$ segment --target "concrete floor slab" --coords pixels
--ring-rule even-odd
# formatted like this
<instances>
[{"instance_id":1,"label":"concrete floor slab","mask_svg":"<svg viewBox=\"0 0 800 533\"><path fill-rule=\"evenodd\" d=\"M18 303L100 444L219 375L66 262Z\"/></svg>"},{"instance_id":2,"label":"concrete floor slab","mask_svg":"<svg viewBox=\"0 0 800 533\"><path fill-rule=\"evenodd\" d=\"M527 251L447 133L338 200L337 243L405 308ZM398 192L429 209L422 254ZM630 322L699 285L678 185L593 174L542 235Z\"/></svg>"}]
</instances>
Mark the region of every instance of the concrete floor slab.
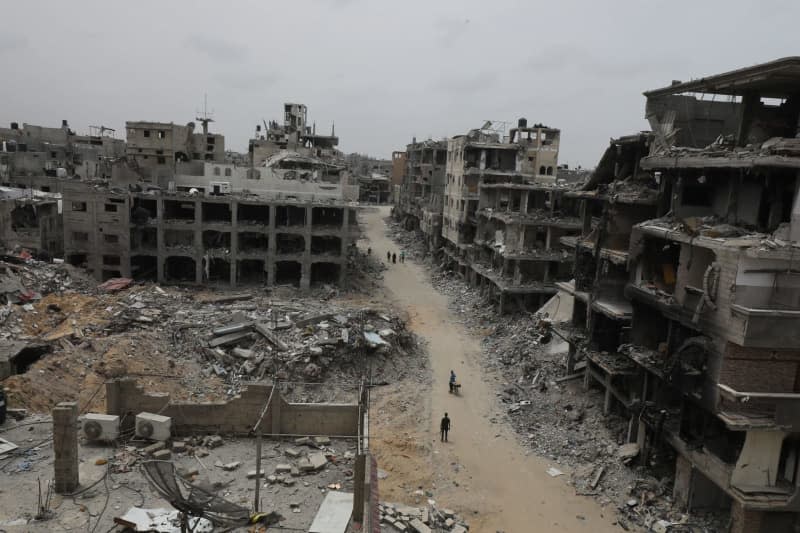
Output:
<instances>
[{"instance_id":1,"label":"concrete floor slab","mask_svg":"<svg viewBox=\"0 0 800 533\"><path fill-rule=\"evenodd\" d=\"M309 530L309 533L345 533L352 513L354 494L335 491L330 491L325 497Z\"/></svg>"}]
</instances>

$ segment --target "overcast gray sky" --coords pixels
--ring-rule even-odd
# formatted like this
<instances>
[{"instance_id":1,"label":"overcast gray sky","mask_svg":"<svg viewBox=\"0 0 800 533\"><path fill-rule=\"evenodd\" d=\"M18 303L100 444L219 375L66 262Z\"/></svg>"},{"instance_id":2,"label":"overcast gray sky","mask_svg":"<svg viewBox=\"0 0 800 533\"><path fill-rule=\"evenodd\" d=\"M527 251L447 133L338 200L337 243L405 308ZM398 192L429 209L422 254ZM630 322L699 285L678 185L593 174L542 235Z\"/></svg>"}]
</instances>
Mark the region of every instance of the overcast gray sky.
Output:
<instances>
[{"instance_id":1,"label":"overcast gray sky","mask_svg":"<svg viewBox=\"0 0 800 533\"><path fill-rule=\"evenodd\" d=\"M519 117L562 129L561 162L594 166L610 138L645 129L643 91L669 84L671 80L702 76L800 53L796 27L800 6L796 0L727 1L641 0L537 0L385 1L381 0L203 1L24 1L5 4L0 42L0 123L14 121L56 126L65 117L81 133L92 123L114 127L124 137L124 120L193 121L206 93L216 121L212 129L225 134L228 148L246 152L248 139L261 119L282 118L282 101L304 102L319 131L328 131L335 120L341 150L386 157L415 137L419 139L459 135L488 119L513 122Z\"/></svg>"}]
</instances>

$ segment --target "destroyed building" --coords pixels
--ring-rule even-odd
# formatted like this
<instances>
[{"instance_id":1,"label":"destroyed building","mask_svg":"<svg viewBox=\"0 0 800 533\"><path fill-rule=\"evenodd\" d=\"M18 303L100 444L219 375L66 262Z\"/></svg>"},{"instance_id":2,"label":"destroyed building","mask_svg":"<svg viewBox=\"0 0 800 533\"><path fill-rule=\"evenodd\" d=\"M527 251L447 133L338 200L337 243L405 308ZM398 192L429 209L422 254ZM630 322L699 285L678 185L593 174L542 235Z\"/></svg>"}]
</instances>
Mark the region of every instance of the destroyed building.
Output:
<instances>
[{"instance_id":1,"label":"destroyed building","mask_svg":"<svg viewBox=\"0 0 800 533\"><path fill-rule=\"evenodd\" d=\"M203 120L203 131L195 134L195 122L189 122L184 126L172 123L141 121L126 121L127 142L125 154L129 163L143 181L157 183L162 179L169 179L181 170L176 168L176 163L183 163L191 161L208 161L223 162L225 158L225 144L223 135L208 132L208 120Z\"/></svg>"},{"instance_id":2,"label":"destroyed building","mask_svg":"<svg viewBox=\"0 0 800 533\"><path fill-rule=\"evenodd\" d=\"M326 160L341 158L341 154L337 149L339 139L335 134L335 126L332 125L330 135L317 134L316 129L316 124L307 125L307 106L296 103L284 103L284 122L272 121L264 124L264 130L259 123L256 127L255 137L249 141L249 153L252 165L259 166L272 156L285 150Z\"/></svg>"},{"instance_id":3,"label":"destroyed building","mask_svg":"<svg viewBox=\"0 0 800 533\"><path fill-rule=\"evenodd\" d=\"M447 158L447 142L428 140L419 142L414 138L411 144L407 145L405 156L405 168L395 208L395 216L401 219L407 229L420 230L424 236L424 241L429 251L433 251L441 247L441 226L444 197L445 169Z\"/></svg>"},{"instance_id":4,"label":"destroyed building","mask_svg":"<svg viewBox=\"0 0 800 533\"><path fill-rule=\"evenodd\" d=\"M555 281L568 279L571 275L572 255L561 244L560 237L575 234L580 228L577 212L577 202L563 195L564 187L556 180L560 130L539 125L528 127L526 119L519 119L518 127L510 129L508 137L501 139L499 133L487 129L473 130L466 135L454 137L448 143L443 223L444 251L447 259L465 280L484 289L501 313L516 309L537 309L548 298L557 292Z\"/></svg>"},{"instance_id":5,"label":"destroyed building","mask_svg":"<svg viewBox=\"0 0 800 533\"><path fill-rule=\"evenodd\" d=\"M22 188L32 188L48 192L58 192L49 178L74 176L84 179L104 179L111 176L111 166L114 160L125 154L125 141L113 137L114 130L103 126L93 126L89 135L79 135L70 128L67 120L62 120L62 127L56 128L25 124L20 128L18 123L12 122L9 128L0 128L0 185Z\"/></svg>"},{"instance_id":6,"label":"destroyed building","mask_svg":"<svg viewBox=\"0 0 800 533\"><path fill-rule=\"evenodd\" d=\"M163 282L214 283L233 286L247 284L290 284L304 288L323 283L337 284L344 279L349 251L357 236L356 213L349 204L358 199L358 185L351 185L345 163L334 160L337 138L317 135L305 125L305 105L287 104L285 126L274 124L260 144L259 162L242 165L226 161L224 135L209 132L210 117L200 118L203 130L195 132L195 124L131 121L126 123L127 143L109 137L105 127L99 136L77 136L64 121L63 128L44 128L28 125L0 130L3 148L0 173L5 184L63 195L63 214L57 198L39 194L27 198L17 189L15 196L0 202L3 223L0 241L5 248L22 247L33 253L62 257L72 265L85 267L99 280L122 277ZM84 160L86 145L99 154L92 160L96 167L89 168ZM41 165L31 163L30 155L41 156Z\"/></svg>"},{"instance_id":7,"label":"destroyed building","mask_svg":"<svg viewBox=\"0 0 800 533\"><path fill-rule=\"evenodd\" d=\"M288 200L255 195L221 193L205 196L181 192L121 192L103 187L95 187L82 183L73 183L64 189L65 260L72 265L86 267L99 280L125 276L140 280L202 284L207 283L233 286L251 284L291 284L305 289L320 283L339 284L345 275L348 251L356 236L357 228L355 209L340 201Z\"/></svg>"},{"instance_id":8,"label":"destroyed building","mask_svg":"<svg viewBox=\"0 0 800 533\"><path fill-rule=\"evenodd\" d=\"M11 249L18 247L41 257L61 257L63 253L63 231L60 207L60 195L32 190L0 187L0 248Z\"/></svg>"},{"instance_id":9,"label":"destroyed building","mask_svg":"<svg viewBox=\"0 0 800 533\"><path fill-rule=\"evenodd\" d=\"M720 508L730 510L732 533L794 531L800 524L800 342L796 325L800 314L794 257L800 243L798 125L800 121L800 58L788 58L646 92L647 115L654 132L615 139L584 189L567 194L582 203L582 235L560 240L575 247L575 281L559 286L576 297L572 323L554 331L571 342L569 369L585 366L586 385L598 384L605 392L604 410L630 417L629 440L638 446L641 463L648 464L667 450L676 455L673 499L684 509Z\"/></svg>"}]
</instances>

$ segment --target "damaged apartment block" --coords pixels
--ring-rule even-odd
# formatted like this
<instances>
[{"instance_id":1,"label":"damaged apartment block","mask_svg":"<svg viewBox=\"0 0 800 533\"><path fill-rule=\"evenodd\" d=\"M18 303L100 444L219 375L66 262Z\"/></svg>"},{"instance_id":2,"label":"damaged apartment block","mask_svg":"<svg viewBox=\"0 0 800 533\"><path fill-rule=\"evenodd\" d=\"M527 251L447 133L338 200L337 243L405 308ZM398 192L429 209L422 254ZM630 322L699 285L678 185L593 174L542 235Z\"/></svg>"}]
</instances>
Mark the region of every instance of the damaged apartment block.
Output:
<instances>
[{"instance_id":1,"label":"damaged apartment block","mask_svg":"<svg viewBox=\"0 0 800 533\"><path fill-rule=\"evenodd\" d=\"M231 286L254 284L287 284L302 288L322 283L339 284L345 274L348 248L356 230L355 210L340 202L283 202L233 194L201 197L187 193L118 193L77 182L64 187L65 222L67 226L66 257L73 265L85 265L99 280L119 277L175 283L212 284Z\"/></svg>"},{"instance_id":2,"label":"damaged apartment block","mask_svg":"<svg viewBox=\"0 0 800 533\"><path fill-rule=\"evenodd\" d=\"M613 140L589 182L581 190L565 194L581 202L582 230L578 238L562 237L560 242L575 248L575 280L558 286L576 297L572 323L556 328L556 333L570 341L569 371L585 367L586 385L605 389L605 413L616 412L630 418L629 441L637 443L642 463L647 464L667 451L676 455L674 498L684 509L719 508L730 510L733 533L793 531L800 527L800 291L800 270L796 265L800 235L800 140L800 58L789 58L647 92L647 117L654 131Z\"/></svg>"},{"instance_id":3,"label":"damaged apartment block","mask_svg":"<svg viewBox=\"0 0 800 533\"><path fill-rule=\"evenodd\" d=\"M429 251L436 253L441 246L441 230L447 156L447 141L429 141L417 142L415 137L407 147L405 154L405 170L396 207L396 216L402 219L405 227L410 230L420 230L424 236L424 241Z\"/></svg>"},{"instance_id":4,"label":"damaged apartment block","mask_svg":"<svg viewBox=\"0 0 800 533\"><path fill-rule=\"evenodd\" d=\"M508 136L501 140L499 133L485 127L451 139L448 144L443 224L444 250L447 262L474 286L480 287L495 304L500 313L516 310L536 310L548 298L557 292L555 282L571 278L573 255L561 244L561 237L577 234L581 228L576 201L563 195L565 188L556 178L560 130L539 125L528 127L526 119L520 119L518 127L511 129Z\"/></svg>"}]
</instances>

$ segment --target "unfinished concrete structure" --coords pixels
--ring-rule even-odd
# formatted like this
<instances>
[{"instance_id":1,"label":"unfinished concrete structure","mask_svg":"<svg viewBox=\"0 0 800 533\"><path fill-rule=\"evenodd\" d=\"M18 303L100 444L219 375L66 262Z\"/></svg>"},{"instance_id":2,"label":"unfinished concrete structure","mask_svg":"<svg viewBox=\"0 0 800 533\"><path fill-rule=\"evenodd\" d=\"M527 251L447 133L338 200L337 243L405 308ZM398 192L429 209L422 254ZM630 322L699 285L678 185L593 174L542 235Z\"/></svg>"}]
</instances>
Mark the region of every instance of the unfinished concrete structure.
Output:
<instances>
[{"instance_id":1,"label":"unfinished concrete structure","mask_svg":"<svg viewBox=\"0 0 800 533\"><path fill-rule=\"evenodd\" d=\"M303 288L322 283L340 284L345 275L348 251L357 234L356 210L341 202L288 201L253 195L226 194L203 197L186 193L144 193L116 192L103 187L94 188L82 183L74 183L64 189L65 259L71 264L88 268L96 278L103 280L119 276L163 282L223 284L231 286L253 284L290 284Z\"/></svg>"},{"instance_id":2,"label":"unfinished concrete structure","mask_svg":"<svg viewBox=\"0 0 800 533\"><path fill-rule=\"evenodd\" d=\"M685 508L730 507L733 533L793 531L800 527L800 341L796 328L800 314L794 258L800 249L799 143L796 138L800 121L800 58L787 58L648 92L647 112L654 132L615 140L587 188L573 195L584 202L584 235L576 241L576 282L561 286L577 296L572 325L559 333L572 341L570 366L586 364L586 385L597 382L606 390L605 411L617 410L631 417L630 439L638 443L645 464L666 444L677 456L674 497ZM711 121L706 109L696 117L686 98L724 103L727 113L717 104ZM685 140L712 140L703 149L680 144Z\"/></svg>"},{"instance_id":3,"label":"unfinished concrete structure","mask_svg":"<svg viewBox=\"0 0 800 533\"><path fill-rule=\"evenodd\" d=\"M0 187L0 248L11 249L15 247L26 250L35 255L46 258L63 256L63 231L60 207L60 195L32 190Z\"/></svg>"},{"instance_id":4,"label":"unfinished concrete structure","mask_svg":"<svg viewBox=\"0 0 800 533\"><path fill-rule=\"evenodd\" d=\"M563 190L556 178L560 131L540 125L528 127L526 119L520 119L517 127L510 130L509 135L501 140L499 133L488 129L473 130L466 135L454 137L448 144L442 234L445 240L444 250L450 264L473 285L480 286L496 304L500 313L516 309L535 309L557 290L555 282L570 277L572 256L561 244L559 237L576 233L580 228L575 200L563 197Z\"/></svg>"}]
</instances>

